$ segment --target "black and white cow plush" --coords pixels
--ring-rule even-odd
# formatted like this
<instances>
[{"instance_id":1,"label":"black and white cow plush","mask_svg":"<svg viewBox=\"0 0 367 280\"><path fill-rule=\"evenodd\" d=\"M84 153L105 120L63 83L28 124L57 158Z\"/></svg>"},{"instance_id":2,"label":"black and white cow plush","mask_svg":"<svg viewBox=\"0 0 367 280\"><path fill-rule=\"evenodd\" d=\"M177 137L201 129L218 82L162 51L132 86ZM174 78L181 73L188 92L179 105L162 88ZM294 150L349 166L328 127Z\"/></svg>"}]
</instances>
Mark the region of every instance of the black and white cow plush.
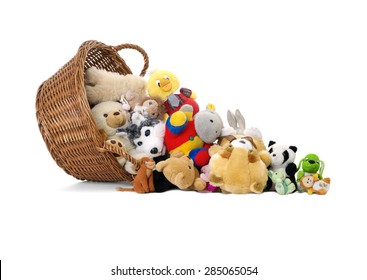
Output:
<instances>
[{"instance_id":1,"label":"black and white cow plush","mask_svg":"<svg viewBox=\"0 0 367 280\"><path fill-rule=\"evenodd\" d=\"M294 162L296 157L297 147L278 144L274 141L270 141L268 145L268 151L271 158L271 162L269 166L269 170L275 172L281 171L285 171L286 178L290 179L291 182L296 186L296 182L295 175L297 171L297 167ZM266 190L275 190L275 185L269 177L267 184Z\"/></svg>"}]
</instances>

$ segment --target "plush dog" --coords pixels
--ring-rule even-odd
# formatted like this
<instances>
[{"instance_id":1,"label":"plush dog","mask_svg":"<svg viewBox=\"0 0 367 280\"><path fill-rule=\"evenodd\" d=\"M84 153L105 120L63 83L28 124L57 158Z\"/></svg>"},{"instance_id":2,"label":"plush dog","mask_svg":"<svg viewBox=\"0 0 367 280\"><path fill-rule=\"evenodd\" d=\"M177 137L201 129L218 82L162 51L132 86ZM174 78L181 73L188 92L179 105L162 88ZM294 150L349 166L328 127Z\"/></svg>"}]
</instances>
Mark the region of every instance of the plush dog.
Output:
<instances>
[{"instance_id":1,"label":"plush dog","mask_svg":"<svg viewBox=\"0 0 367 280\"><path fill-rule=\"evenodd\" d=\"M118 135L127 135L130 141L135 147L135 153L143 153L147 156L151 158L157 157L165 154L166 148L164 144L165 126L163 122L156 119L152 119L148 118L140 123L140 125L132 124L126 127L127 128L118 129L117 132Z\"/></svg>"},{"instance_id":2,"label":"plush dog","mask_svg":"<svg viewBox=\"0 0 367 280\"><path fill-rule=\"evenodd\" d=\"M297 187L300 192L308 191L306 192L309 194L315 193L320 194L325 194L328 192L330 185L330 178L323 178L323 173L325 165L323 161L319 159L319 157L315 154L308 154L300 161L298 166L297 181ZM302 168L302 170L299 169Z\"/></svg>"},{"instance_id":3,"label":"plush dog","mask_svg":"<svg viewBox=\"0 0 367 280\"><path fill-rule=\"evenodd\" d=\"M138 159L145 157L154 158L165 154L166 148L164 144L164 140L165 126L163 122L156 119L148 119L141 122L139 126L135 124L131 124L125 128L119 129L117 131L117 135L129 138L130 143L135 147L128 152L135 158ZM125 170L131 174L136 174L135 167L128 161L125 166Z\"/></svg>"}]
</instances>

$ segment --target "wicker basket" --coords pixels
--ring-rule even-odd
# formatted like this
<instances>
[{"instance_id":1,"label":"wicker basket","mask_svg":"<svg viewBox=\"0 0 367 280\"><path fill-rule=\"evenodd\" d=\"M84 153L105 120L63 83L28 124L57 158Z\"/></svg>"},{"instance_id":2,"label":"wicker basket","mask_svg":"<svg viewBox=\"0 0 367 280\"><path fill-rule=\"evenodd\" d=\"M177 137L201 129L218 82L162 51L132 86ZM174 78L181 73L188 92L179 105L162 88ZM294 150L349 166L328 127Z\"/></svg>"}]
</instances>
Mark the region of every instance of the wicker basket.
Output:
<instances>
[{"instance_id":1,"label":"wicker basket","mask_svg":"<svg viewBox=\"0 0 367 280\"><path fill-rule=\"evenodd\" d=\"M122 181L133 181L133 176L126 172L118 163L113 154L119 154L136 164L140 164L122 149L114 147L105 142L98 130L92 116L84 85L84 74L87 69L93 66L110 71L117 72L124 75L133 73L117 52L123 49L133 49L139 51L144 59L144 67L139 76L144 76L149 65L148 56L144 50L137 45L129 44L124 44L113 47L96 41L86 41L80 47L76 55L56 73L46 81L42 83L38 90L36 102L36 115L40 131L50 153L57 164L69 174L80 180L111 182Z\"/></svg>"}]
</instances>

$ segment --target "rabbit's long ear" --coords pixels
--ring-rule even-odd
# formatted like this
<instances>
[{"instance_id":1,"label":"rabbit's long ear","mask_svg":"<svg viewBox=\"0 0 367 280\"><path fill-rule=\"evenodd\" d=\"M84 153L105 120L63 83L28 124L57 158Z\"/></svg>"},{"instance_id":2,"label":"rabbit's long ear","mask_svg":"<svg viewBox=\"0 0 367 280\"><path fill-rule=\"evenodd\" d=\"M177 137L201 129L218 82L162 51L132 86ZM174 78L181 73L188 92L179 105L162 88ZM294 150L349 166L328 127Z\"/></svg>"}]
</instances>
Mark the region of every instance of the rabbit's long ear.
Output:
<instances>
[{"instance_id":1,"label":"rabbit's long ear","mask_svg":"<svg viewBox=\"0 0 367 280\"><path fill-rule=\"evenodd\" d=\"M237 129L237 122L234 114L229 110L227 112L227 119L229 126L235 129L236 131Z\"/></svg>"},{"instance_id":2,"label":"rabbit's long ear","mask_svg":"<svg viewBox=\"0 0 367 280\"><path fill-rule=\"evenodd\" d=\"M243 131L241 132L243 133L246 127L246 124L245 119L240 111L237 109L235 112L235 118L236 118L239 130Z\"/></svg>"}]
</instances>

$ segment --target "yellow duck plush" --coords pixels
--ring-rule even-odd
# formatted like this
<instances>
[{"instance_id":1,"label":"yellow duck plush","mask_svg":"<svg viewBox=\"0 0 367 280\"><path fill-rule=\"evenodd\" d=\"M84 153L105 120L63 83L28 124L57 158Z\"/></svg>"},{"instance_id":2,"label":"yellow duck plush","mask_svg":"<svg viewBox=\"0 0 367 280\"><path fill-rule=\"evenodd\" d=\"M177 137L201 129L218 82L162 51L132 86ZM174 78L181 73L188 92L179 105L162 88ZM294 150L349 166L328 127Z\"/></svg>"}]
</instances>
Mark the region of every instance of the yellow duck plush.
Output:
<instances>
[{"instance_id":1,"label":"yellow duck plush","mask_svg":"<svg viewBox=\"0 0 367 280\"><path fill-rule=\"evenodd\" d=\"M195 100L195 95L190 89L184 88L180 88L180 82L176 75L170 71L164 70L155 70L151 75L147 83L147 89L149 96L153 98L157 98L161 99L166 107L168 115L171 115L175 112L179 110L184 105L191 105L193 108L193 116L199 111L199 106Z\"/></svg>"}]
</instances>

